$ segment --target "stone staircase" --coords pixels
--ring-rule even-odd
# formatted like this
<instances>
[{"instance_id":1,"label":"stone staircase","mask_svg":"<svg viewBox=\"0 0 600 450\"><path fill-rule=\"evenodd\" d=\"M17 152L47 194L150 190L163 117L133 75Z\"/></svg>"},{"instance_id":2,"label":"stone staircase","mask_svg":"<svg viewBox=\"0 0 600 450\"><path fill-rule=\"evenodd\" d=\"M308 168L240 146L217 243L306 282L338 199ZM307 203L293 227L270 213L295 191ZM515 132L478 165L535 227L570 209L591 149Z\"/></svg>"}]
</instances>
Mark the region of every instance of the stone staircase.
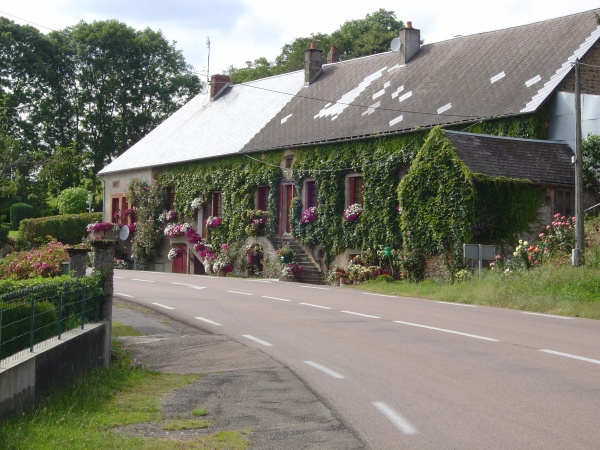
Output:
<instances>
[{"instance_id":1,"label":"stone staircase","mask_svg":"<svg viewBox=\"0 0 600 450\"><path fill-rule=\"evenodd\" d=\"M271 237L269 238L276 250L286 244L295 252L295 264L305 269L300 280L301 282L311 284L316 284L320 285L325 284L324 275L309 255L307 255L302 246L292 237Z\"/></svg>"}]
</instances>

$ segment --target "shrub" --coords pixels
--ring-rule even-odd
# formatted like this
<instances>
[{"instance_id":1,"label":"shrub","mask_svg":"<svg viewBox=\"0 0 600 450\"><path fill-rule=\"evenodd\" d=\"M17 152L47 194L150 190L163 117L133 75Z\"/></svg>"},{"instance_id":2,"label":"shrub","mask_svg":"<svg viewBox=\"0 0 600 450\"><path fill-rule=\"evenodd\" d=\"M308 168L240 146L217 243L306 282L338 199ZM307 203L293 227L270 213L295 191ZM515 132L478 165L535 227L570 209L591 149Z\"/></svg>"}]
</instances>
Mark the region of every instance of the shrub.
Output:
<instances>
[{"instance_id":1,"label":"shrub","mask_svg":"<svg viewBox=\"0 0 600 450\"><path fill-rule=\"evenodd\" d=\"M63 190L58 197L58 207L60 214L80 214L86 212L87 208L87 202L90 192L84 188L74 187Z\"/></svg>"},{"instance_id":2,"label":"shrub","mask_svg":"<svg viewBox=\"0 0 600 450\"><path fill-rule=\"evenodd\" d=\"M0 276L3 279L13 279L17 280L38 277L54 277L62 274L62 262L68 261L68 256L67 249L61 242L53 241L46 246L36 250L23 252L15 252L10 254L0 262L0 269L2 269Z\"/></svg>"},{"instance_id":3,"label":"shrub","mask_svg":"<svg viewBox=\"0 0 600 450\"><path fill-rule=\"evenodd\" d=\"M9 229L11 228L6 224L0 224L0 247L4 246L8 241Z\"/></svg>"},{"instance_id":4,"label":"shrub","mask_svg":"<svg viewBox=\"0 0 600 450\"><path fill-rule=\"evenodd\" d=\"M2 342L0 348L0 360L6 357L28 348L30 345L30 337L29 335L31 323L31 303L27 301L2 303L0 306L2 313ZM38 343L56 335L57 327L57 311L53 304L47 301L35 301L33 307L34 325L35 329L34 336L34 344Z\"/></svg>"},{"instance_id":5,"label":"shrub","mask_svg":"<svg viewBox=\"0 0 600 450\"><path fill-rule=\"evenodd\" d=\"M48 242L48 235L60 242L70 245L75 245L82 242L87 234L86 228L88 224L99 221L102 217L102 213L98 212L90 213L67 215L52 216L25 220L21 223L20 230L20 238L24 241L34 244L40 245Z\"/></svg>"},{"instance_id":6,"label":"shrub","mask_svg":"<svg viewBox=\"0 0 600 450\"><path fill-rule=\"evenodd\" d=\"M10 218L12 230L17 231L19 227L22 220L34 217L34 209L31 205L24 203L16 203L11 206L10 211Z\"/></svg>"}]
</instances>

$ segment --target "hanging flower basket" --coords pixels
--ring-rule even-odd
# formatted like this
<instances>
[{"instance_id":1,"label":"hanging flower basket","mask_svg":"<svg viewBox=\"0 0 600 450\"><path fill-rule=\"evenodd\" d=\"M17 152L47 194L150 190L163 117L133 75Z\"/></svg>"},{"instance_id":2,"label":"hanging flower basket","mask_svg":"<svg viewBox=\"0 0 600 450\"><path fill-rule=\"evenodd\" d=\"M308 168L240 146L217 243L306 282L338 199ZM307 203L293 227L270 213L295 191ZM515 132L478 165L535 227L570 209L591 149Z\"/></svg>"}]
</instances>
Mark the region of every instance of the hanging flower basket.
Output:
<instances>
[{"instance_id":1,"label":"hanging flower basket","mask_svg":"<svg viewBox=\"0 0 600 450\"><path fill-rule=\"evenodd\" d=\"M355 203L346 208L343 212L343 218L345 222L353 222L360 216L363 211L363 208L361 204Z\"/></svg>"}]
</instances>

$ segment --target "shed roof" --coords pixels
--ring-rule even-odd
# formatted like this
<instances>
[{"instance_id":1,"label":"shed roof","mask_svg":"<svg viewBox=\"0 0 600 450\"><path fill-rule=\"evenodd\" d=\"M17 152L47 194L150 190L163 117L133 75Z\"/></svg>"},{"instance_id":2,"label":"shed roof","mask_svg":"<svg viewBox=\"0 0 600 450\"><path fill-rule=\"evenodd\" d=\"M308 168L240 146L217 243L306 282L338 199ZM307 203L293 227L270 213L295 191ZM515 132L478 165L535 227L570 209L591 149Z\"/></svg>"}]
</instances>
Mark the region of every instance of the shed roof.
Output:
<instances>
[{"instance_id":1,"label":"shed roof","mask_svg":"<svg viewBox=\"0 0 600 450\"><path fill-rule=\"evenodd\" d=\"M574 167L571 161L574 152L565 142L510 138L445 130L444 134L451 141L455 148L458 156L472 172L486 175L492 177L502 177L529 180L540 184L573 186L575 181Z\"/></svg>"}]
</instances>

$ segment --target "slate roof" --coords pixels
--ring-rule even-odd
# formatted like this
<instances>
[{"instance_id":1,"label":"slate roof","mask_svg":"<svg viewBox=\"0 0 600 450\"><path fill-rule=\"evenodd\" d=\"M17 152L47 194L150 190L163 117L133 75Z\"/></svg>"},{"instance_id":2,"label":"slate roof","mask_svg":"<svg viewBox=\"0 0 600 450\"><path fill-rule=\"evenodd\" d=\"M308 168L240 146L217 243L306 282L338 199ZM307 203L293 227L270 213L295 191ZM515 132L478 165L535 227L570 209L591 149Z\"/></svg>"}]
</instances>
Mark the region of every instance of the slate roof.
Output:
<instances>
[{"instance_id":1,"label":"slate roof","mask_svg":"<svg viewBox=\"0 0 600 450\"><path fill-rule=\"evenodd\" d=\"M233 86L213 103L208 101L208 94L197 96L99 173L106 173L185 162L236 153L295 147L389 134L406 133L418 127L474 122L482 119L519 115L535 112L569 73L572 61L583 56L600 39L600 30L592 10L538 23L457 38L421 46L421 50L406 65L399 65L399 54L389 52L323 66L321 76L304 88L304 70Z\"/></svg>"},{"instance_id":2,"label":"slate roof","mask_svg":"<svg viewBox=\"0 0 600 450\"><path fill-rule=\"evenodd\" d=\"M573 186L575 184L574 167L571 161L574 152L565 142L509 138L444 130L444 134L453 144L459 157L472 172L487 175L493 177L504 177L516 179L526 179L540 184Z\"/></svg>"}]
</instances>

